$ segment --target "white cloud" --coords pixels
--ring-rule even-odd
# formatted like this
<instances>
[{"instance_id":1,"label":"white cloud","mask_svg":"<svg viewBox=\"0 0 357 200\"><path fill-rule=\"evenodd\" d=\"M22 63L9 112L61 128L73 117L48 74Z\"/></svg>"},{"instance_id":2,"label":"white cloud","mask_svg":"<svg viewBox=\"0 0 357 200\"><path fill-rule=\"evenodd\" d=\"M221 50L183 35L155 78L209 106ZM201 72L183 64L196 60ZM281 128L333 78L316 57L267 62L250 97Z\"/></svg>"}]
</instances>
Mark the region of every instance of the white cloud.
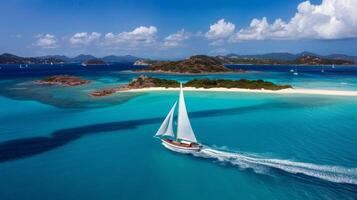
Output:
<instances>
[{"instance_id":1,"label":"white cloud","mask_svg":"<svg viewBox=\"0 0 357 200\"><path fill-rule=\"evenodd\" d=\"M38 38L35 45L43 48L56 48L58 46L56 37L54 35L48 34L40 34L35 37Z\"/></svg>"},{"instance_id":2,"label":"white cloud","mask_svg":"<svg viewBox=\"0 0 357 200\"><path fill-rule=\"evenodd\" d=\"M130 32L123 32L116 34L111 33L107 33L104 38L105 39L104 44L107 45L111 46L112 45L123 44L131 47L135 47L143 45L151 45L155 43L156 42L156 38L157 28L154 26L144 27L146 26L141 26L137 28Z\"/></svg>"},{"instance_id":3,"label":"white cloud","mask_svg":"<svg viewBox=\"0 0 357 200\"><path fill-rule=\"evenodd\" d=\"M278 18L274 23L270 24L266 18L258 19L253 19L249 27L239 30L230 40L236 42L246 40L284 39L299 39L303 38L316 39L337 39L357 37L357 0L323 0L320 5L313 5L308 1L300 3L297 8L297 12L293 18L292 17L288 23Z\"/></svg>"},{"instance_id":4,"label":"white cloud","mask_svg":"<svg viewBox=\"0 0 357 200\"><path fill-rule=\"evenodd\" d=\"M212 25L210 25L210 30L205 34L206 38L207 38L211 40L223 39L228 37L233 33L235 29L235 25L229 22L225 22L225 20L223 19L219 20L219 21Z\"/></svg>"},{"instance_id":5,"label":"white cloud","mask_svg":"<svg viewBox=\"0 0 357 200\"><path fill-rule=\"evenodd\" d=\"M164 39L164 46L167 47L176 47L182 45L182 42L190 38L190 34L183 29L177 32L178 33L171 34Z\"/></svg>"},{"instance_id":6,"label":"white cloud","mask_svg":"<svg viewBox=\"0 0 357 200\"><path fill-rule=\"evenodd\" d=\"M85 32L81 32L79 33L75 33L69 40L70 43L74 45L84 44L85 45L91 44L93 41L98 40L101 36L101 34L96 32L89 33Z\"/></svg>"}]
</instances>

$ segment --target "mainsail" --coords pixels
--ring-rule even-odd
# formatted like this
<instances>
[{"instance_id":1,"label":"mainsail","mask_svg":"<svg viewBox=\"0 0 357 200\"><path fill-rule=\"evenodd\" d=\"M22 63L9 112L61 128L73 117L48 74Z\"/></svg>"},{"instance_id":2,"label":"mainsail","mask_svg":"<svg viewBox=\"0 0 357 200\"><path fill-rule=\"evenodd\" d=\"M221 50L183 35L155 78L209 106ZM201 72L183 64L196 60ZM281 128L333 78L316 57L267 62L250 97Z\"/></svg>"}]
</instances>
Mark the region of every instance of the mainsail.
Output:
<instances>
[{"instance_id":1,"label":"mainsail","mask_svg":"<svg viewBox=\"0 0 357 200\"><path fill-rule=\"evenodd\" d=\"M197 143L197 141L194 133L191 126L188 116L185 104L184 96L182 86L182 84L180 84L179 107L178 112L177 135L177 139L185 140L188 141L192 142Z\"/></svg>"},{"instance_id":2,"label":"mainsail","mask_svg":"<svg viewBox=\"0 0 357 200\"><path fill-rule=\"evenodd\" d=\"M168 114L155 135L156 136L167 136L174 137L173 124L173 119L174 113L176 106L177 102L175 102L175 103Z\"/></svg>"}]
</instances>

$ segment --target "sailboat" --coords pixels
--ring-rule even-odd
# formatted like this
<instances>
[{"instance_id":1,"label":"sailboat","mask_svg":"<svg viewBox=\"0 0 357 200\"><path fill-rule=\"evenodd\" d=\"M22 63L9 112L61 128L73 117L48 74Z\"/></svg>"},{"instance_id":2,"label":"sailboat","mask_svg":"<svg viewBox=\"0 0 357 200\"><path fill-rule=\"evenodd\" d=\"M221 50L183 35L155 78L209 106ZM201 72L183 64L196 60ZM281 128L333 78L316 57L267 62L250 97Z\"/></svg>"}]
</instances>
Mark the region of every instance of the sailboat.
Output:
<instances>
[{"instance_id":1,"label":"sailboat","mask_svg":"<svg viewBox=\"0 0 357 200\"><path fill-rule=\"evenodd\" d=\"M299 75L296 65L295 67L295 71L294 69L293 75L296 75L294 76Z\"/></svg>"},{"instance_id":2,"label":"sailboat","mask_svg":"<svg viewBox=\"0 0 357 200\"><path fill-rule=\"evenodd\" d=\"M200 151L202 147L198 142L195 135L190 123L186 108L183 91L182 84L180 84L180 91L178 103L177 127L176 134L175 135L173 125L175 109L178 101L176 101L166 117L155 135L155 137L159 138L164 146L171 150L183 153L191 153Z\"/></svg>"}]
</instances>

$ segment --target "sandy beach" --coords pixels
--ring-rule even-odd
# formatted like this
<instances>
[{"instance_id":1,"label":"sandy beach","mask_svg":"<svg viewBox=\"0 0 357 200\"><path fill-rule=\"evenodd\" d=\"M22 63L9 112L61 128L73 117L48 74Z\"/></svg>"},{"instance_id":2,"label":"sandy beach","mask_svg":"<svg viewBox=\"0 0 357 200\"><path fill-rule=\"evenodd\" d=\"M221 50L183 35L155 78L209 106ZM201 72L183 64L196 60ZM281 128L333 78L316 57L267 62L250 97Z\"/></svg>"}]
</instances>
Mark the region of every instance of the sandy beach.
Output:
<instances>
[{"instance_id":1,"label":"sandy beach","mask_svg":"<svg viewBox=\"0 0 357 200\"><path fill-rule=\"evenodd\" d=\"M350 91L332 90L310 89L299 89L301 88L295 89L292 88L273 91L274 90L263 90L265 89L259 90L244 89L234 88L229 89L227 88L211 88L207 89L205 88L201 88L185 87L184 89L185 91L216 92L232 92L259 93L280 94L304 94L319 95L340 96L357 96L357 91ZM160 91L177 91L180 89L178 88L169 88L157 87L154 87L150 88L134 89L123 91L117 91L120 92L139 92Z\"/></svg>"}]
</instances>

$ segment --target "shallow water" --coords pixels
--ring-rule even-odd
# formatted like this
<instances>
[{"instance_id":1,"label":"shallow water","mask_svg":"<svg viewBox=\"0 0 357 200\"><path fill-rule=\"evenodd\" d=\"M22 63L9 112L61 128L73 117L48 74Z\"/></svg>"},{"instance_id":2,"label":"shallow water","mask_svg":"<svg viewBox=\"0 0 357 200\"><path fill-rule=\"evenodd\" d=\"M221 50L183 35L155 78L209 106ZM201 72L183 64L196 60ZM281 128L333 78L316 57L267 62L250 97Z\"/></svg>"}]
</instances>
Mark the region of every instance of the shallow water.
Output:
<instances>
[{"instance_id":1,"label":"shallow water","mask_svg":"<svg viewBox=\"0 0 357 200\"><path fill-rule=\"evenodd\" d=\"M180 199L185 198L214 199L357 199L357 98L310 95L285 95L219 92L186 92L186 102L192 125L197 137L206 146L203 152L193 155L185 155L172 152L164 148L159 141L152 137L175 100L178 96L177 92L154 92L123 94L98 99L88 96L86 92L99 88L125 83L137 74L123 72L106 72L100 75L82 74L82 76L93 80L91 84L78 87L46 87L34 86L32 81L42 76L11 77L0 81L0 199L14 200L31 198L36 199ZM293 85L332 88L344 81L354 82L352 76L335 75L335 78L290 78L282 72L260 72L254 73L223 75L215 75L216 77L233 78L262 78ZM154 76L171 78L184 81L197 76L158 75ZM341 89L354 89L354 86L342 85ZM20 93L12 88L23 88Z\"/></svg>"}]
</instances>

